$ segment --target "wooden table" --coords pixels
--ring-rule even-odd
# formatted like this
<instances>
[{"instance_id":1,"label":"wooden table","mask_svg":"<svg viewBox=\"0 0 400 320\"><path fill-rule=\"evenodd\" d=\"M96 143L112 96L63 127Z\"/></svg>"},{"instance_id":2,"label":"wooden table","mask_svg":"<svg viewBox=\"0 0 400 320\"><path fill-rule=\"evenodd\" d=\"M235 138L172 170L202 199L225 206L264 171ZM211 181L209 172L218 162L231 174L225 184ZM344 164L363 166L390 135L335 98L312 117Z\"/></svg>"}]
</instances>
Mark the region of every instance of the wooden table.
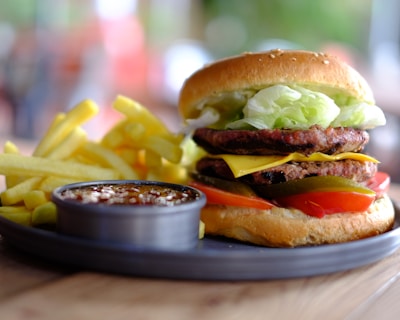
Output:
<instances>
[{"instance_id":1,"label":"wooden table","mask_svg":"<svg viewBox=\"0 0 400 320\"><path fill-rule=\"evenodd\" d=\"M349 271L320 276L285 280L233 282L179 281L139 278L68 269L45 262L17 251L10 247L0 239L0 319L8 319L164 319L340 319L400 319L400 250L377 263ZM400 186L393 186L391 192L392 199L400 199Z\"/></svg>"}]
</instances>

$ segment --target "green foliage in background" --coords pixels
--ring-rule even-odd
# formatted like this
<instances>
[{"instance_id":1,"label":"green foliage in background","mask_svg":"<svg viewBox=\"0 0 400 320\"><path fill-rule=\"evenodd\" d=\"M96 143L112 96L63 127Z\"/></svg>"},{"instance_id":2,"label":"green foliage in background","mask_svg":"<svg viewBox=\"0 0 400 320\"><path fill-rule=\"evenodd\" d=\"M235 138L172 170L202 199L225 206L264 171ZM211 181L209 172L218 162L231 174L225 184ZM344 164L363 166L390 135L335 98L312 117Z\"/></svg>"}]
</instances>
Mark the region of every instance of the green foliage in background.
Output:
<instances>
[{"instance_id":1,"label":"green foliage in background","mask_svg":"<svg viewBox=\"0 0 400 320\"><path fill-rule=\"evenodd\" d=\"M339 42L349 46L361 52L365 50L368 39L369 25L371 10L371 0L252 0L203 0L206 21L211 21L217 17L226 16L235 17L242 25L246 34L246 40L235 50L239 52L256 46L260 41L268 39L284 39L304 48L318 50L322 44L329 42ZM211 43L211 49L221 56L233 53L224 51L224 47ZM226 50L230 46L225 46Z\"/></svg>"}]
</instances>

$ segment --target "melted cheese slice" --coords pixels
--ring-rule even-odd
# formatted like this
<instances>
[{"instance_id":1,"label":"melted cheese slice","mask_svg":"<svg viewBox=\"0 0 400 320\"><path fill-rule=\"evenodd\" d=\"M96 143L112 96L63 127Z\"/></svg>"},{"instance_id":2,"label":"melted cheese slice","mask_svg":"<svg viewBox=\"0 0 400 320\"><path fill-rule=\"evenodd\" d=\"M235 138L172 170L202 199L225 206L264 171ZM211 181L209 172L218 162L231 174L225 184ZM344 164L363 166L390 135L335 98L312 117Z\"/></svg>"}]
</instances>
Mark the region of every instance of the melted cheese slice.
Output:
<instances>
[{"instance_id":1,"label":"melted cheese slice","mask_svg":"<svg viewBox=\"0 0 400 320\"><path fill-rule=\"evenodd\" d=\"M373 157L360 153L346 152L335 155L329 155L321 153L314 153L308 156L298 153L292 153L285 156L271 155L273 156L240 155L222 154L213 156L211 157L223 159L228 165L236 178L255 172L272 168L286 163L292 161L298 162L327 161L333 161L351 159L361 161L368 161L376 163L380 162Z\"/></svg>"}]
</instances>

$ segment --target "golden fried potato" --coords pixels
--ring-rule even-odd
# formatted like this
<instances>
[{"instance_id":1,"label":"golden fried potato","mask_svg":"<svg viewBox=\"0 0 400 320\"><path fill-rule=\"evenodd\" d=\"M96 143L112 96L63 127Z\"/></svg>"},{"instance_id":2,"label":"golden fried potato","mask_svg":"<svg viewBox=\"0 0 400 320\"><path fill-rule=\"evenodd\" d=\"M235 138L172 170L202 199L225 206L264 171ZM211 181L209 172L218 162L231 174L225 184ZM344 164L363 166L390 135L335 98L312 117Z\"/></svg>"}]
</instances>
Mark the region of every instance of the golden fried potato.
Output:
<instances>
[{"instance_id":1,"label":"golden fried potato","mask_svg":"<svg viewBox=\"0 0 400 320\"><path fill-rule=\"evenodd\" d=\"M28 210L32 210L37 207L45 203L49 200L44 191L40 190L31 190L23 195L23 201L25 206Z\"/></svg>"},{"instance_id":2,"label":"golden fried potato","mask_svg":"<svg viewBox=\"0 0 400 320\"><path fill-rule=\"evenodd\" d=\"M57 212L56 205L52 202L48 202L44 203L34 209L32 213L31 224L34 226L46 224L50 224L54 225L56 223L57 217Z\"/></svg>"},{"instance_id":3,"label":"golden fried potato","mask_svg":"<svg viewBox=\"0 0 400 320\"><path fill-rule=\"evenodd\" d=\"M2 206L7 206L17 204L23 201L24 196L29 192L35 189L39 184L42 178L40 177L32 177L24 181L10 188L9 188L0 194L1 202Z\"/></svg>"},{"instance_id":4,"label":"golden fried potato","mask_svg":"<svg viewBox=\"0 0 400 320\"><path fill-rule=\"evenodd\" d=\"M111 179L116 179L120 178L120 174L115 170L107 168L103 168L96 166L88 165L75 162L58 160L54 160L46 158L36 157L32 157L10 154L0 154L0 174L5 175L12 175L18 172L19 174L30 177L36 177L55 176L69 178L76 178L84 180Z\"/></svg>"},{"instance_id":5,"label":"golden fried potato","mask_svg":"<svg viewBox=\"0 0 400 320\"><path fill-rule=\"evenodd\" d=\"M118 172L121 179L138 179L138 175L133 168L126 163L119 155L111 150L100 145L95 143L89 142L82 147L80 151L83 155L96 161L102 164L103 166L111 168Z\"/></svg>"},{"instance_id":6,"label":"golden fried potato","mask_svg":"<svg viewBox=\"0 0 400 320\"><path fill-rule=\"evenodd\" d=\"M155 180L176 183L186 183L187 171L182 165L183 152L182 147L183 135L171 132L156 116L139 103L124 96L118 96L112 107L124 116L103 135L100 141L91 141L81 126L98 113L99 109L93 101L86 99L67 112L57 114L31 156L21 155L16 145L11 142L6 142L3 152L0 156L0 174L6 177L6 189L0 193L0 215L21 224L34 226L49 223L53 224L56 220L56 206L50 201L52 191L59 186L83 181L98 180L131 179Z\"/></svg>"},{"instance_id":7,"label":"golden fried potato","mask_svg":"<svg viewBox=\"0 0 400 320\"><path fill-rule=\"evenodd\" d=\"M26 179L25 177L21 177L18 173L18 175L8 175L5 177L6 187L9 188L10 188ZM3 150L5 154L20 154L19 149L15 144L10 141L6 141L5 146L4 144Z\"/></svg>"},{"instance_id":8,"label":"golden fried potato","mask_svg":"<svg viewBox=\"0 0 400 320\"><path fill-rule=\"evenodd\" d=\"M70 157L81 147L87 142L87 135L85 131L81 128L77 127L68 134L64 140L63 140L56 146L48 152L46 158L51 159L59 160L66 159Z\"/></svg>"},{"instance_id":9,"label":"golden fried potato","mask_svg":"<svg viewBox=\"0 0 400 320\"><path fill-rule=\"evenodd\" d=\"M89 100L84 100L68 112L65 116L60 119L56 119L53 124L46 133L34 151L32 156L46 156L54 148L78 126L82 124L91 118L99 112L99 108L93 101Z\"/></svg>"},{"instance_id":10,"label":"golden fried potato","mask_svg":"<svg viewBox=\"0 0 400 320\"><path fill-rule=\"evenodd\" d=\"M30 210L23 206L0 206L0 216L1 216L16 223L26 226L31 226L31 222L32 214Z\"/></svg>"}]
</instances>

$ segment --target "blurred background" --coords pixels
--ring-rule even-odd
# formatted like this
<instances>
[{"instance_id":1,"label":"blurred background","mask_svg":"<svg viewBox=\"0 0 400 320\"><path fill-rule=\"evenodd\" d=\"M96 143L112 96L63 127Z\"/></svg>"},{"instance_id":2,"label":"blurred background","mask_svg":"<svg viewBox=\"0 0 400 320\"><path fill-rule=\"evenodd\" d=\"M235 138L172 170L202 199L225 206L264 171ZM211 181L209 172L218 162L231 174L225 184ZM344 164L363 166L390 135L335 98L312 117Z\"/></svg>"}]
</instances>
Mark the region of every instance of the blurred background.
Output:
<instances>
[{"instance_id":1,"label":"blurred background","mask_svg":"<svg viewBox=\"0 0 400 320\"><path fill-rule=\"evenodd\" d=\"M396 0L338 0L334 1L314 0L293 1L289 0L114 0L0 0L0 142L10 139L18 139L29 145L39 139L56 113L67 110L83 99L91 98L101 106L101 114L86 127L90 135L96 138L115 122L116 114L111 109L111 103L119 93L140 102L156 114L175 132L180 129L180 119L176 108L177 96L184 79L206 63L219 58L248 51L256 51L274 48L295 48L329 52L339 55L363 74L372 86L378 104L387 114L388 126L373 130L367 151L381 160L381 169L391 173L394 181L400 181L400 159L398 150L400 133L398 104L400 95L400 2Z\"/></svg>"}]
</instances>

